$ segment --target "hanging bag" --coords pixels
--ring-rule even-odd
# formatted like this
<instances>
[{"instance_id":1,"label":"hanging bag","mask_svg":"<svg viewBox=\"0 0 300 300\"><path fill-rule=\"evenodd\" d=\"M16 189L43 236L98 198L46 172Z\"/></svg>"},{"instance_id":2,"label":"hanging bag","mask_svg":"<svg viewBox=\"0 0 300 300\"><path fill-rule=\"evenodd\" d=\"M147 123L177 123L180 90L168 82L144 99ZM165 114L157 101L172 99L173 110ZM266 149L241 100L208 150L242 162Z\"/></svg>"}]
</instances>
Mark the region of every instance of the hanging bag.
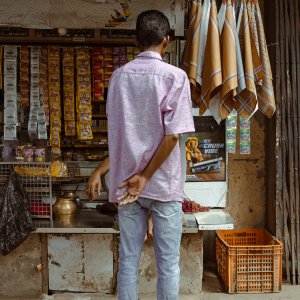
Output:
<instances>
[{"instance_id":1,"label":"hanging bag","mask_svg":"<svg viewBox=\"0 0 300 300\"><path fill-rule=\"evenodd\" d=\"M34 228L31 217L29 205L29 201L25 191L17 175L11 167L9 179L6 185L0 192L0 250L3 255L5 255L20 245L35 228Z\"/></svg>"}]
</instances>

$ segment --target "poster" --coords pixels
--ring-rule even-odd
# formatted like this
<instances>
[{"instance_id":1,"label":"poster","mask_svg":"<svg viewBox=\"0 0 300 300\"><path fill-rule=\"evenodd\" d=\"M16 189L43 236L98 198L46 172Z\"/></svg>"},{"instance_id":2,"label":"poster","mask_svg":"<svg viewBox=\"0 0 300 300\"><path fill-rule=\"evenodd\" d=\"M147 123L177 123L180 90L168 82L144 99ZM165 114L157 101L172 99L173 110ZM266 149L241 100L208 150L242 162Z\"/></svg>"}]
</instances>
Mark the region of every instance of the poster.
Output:
<instances>
[{"instance_id":1,"label":"poster","mask_svg":"<svg viewBox=\"0 0 300 300\"><path fill-rule=\"evenodd\" d=\"M195 129L195 133L183 134L181 140L185 146L185 151L182 151L183 158L185 162L185 182L201 182L222 181L226 181L226 158L225 135L225 121L221 122L220 125L210 116L205 117L194 117Z\"/></svg>"}]
</instances>

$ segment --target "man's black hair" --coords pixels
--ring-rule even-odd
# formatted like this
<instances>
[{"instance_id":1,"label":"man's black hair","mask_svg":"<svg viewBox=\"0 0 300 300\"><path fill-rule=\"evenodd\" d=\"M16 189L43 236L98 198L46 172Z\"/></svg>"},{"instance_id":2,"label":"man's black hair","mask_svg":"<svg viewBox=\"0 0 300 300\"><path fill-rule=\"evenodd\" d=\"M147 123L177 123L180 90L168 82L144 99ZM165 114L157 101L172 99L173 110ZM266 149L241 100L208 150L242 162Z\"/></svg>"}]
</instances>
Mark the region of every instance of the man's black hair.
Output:
<instances>
[{"instance_id":1,"label":"man's black hair","mask_svg":"<svg viewBox=\"0 0 300 300\"><path fill-rule=\"evenodd\" d=\"M138 16L136 26L136 36L137 40L141 47L146 48L151 46L155 46L160 44L163 40L170 32L170 26L168 18L161 12L156 10L149 10L143 12Z\"/></svg>"}]
</instances>

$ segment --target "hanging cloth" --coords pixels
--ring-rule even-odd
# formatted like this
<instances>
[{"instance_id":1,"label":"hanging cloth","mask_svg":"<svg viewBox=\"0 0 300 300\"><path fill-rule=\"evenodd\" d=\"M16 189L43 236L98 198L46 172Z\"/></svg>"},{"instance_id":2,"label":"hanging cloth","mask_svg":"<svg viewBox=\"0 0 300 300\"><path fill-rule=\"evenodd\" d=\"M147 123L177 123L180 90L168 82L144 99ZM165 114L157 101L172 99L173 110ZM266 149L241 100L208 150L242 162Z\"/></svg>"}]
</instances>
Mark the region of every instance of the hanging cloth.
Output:
<instances>
[{"instance_id":1,"label":"hanging cloth","mask_svg":"<svg viewBox=\"0 0 300 300\"><path fill-rule=\"evenodd\" d=\"M239 39L237 29L236 19L235 12L236 12L235 5L233 5L232 13L233 19L233 31L235 43L236 62L237 66L237 79L238 81L237 92L241 92L242 90L246 89L246 85L245 80L243 62L241 52ZM209 104L209 108L215 120L219 123L221 122L222 118L220 111L220 95L218 94L210 99ZM220 32L222 32L225 20L227 4L224 0L219 11L218 18L218 23Z\"/></svg>"},{"instance_id":2,"label":"hanging cloth","mask_svg":"<svg viewBox=\"0 0 300 300\"><path fill-rule=\"evenodd\" d=\"M260 53L258 36L257 25L255 17L255 14L253 5L252 0L248 0L247 4L245 4L247 7L248 16L250 29L251 37L252 49L253 53L257 53L258 57L260 57ZM262 86L262 78L259 79L260 76L259 73L262 72L262 66L260 62L259 66L254 66L254 70L255 80L257 87ZM252 48L255 47L255 49Z\"/></svg>"},{"instance_id":3,"label":"hanging cloth","mask_svg":"<svg viewBox=\"0 0 300 300\"><path fill-rule=\"evenodd\" d=\"M191 4L189 18L189 24L188 28L187 39L184 50L183 56L182 67L186 72L190 81L191 85L191 91L192 99L196 104L200 97L200 92L201 90L200 83L197 79L198 55L200 40L201 17L202 15L202 0L194 0Z\"/></svg>"},{"instance_id":4,"label":"hanging cloth","mask_svg":"<svg viewBox=\"0 0 300 300\"><path fill-rule=\"evenodd\" d=\"M250 26L249 22L247 9L246 5L243 5L242 12L241 22L239 30L239 34L240 44L242 52L245 76L246 82L246 89L238 93L235 98L236 102L234 107L243 119L249 119L257 109L257 100L255 80L254 70L254 66L260 65L259 57L256 51L255 45L251 44L251 39ZM258 73L259 78L262 78L262 73Z\"/></svg>"},{"instance_id":5,"label":"hanging cloth","mask_svg":"<svg viewBox=\"0 0 300 300\"><path fill-rule=\"evenodd\" d=\"M226 1L223 1L219 10L218 17L218 21L219 31L221 34L224 25L226 14Z\"/></svg>"},{"instance_id":6,"label":"hanging cloth","mask_svg":"<svg viewBox=\"0 0 300 300\"><path fill-rule=\"evenodd\" d=\"M217 16L217 8L215 0L211 0L211 6L210 11L207 38L204 57L205 64L203 66L202 77L202 81L201 98L199 104L200 115L204 114L208 107L211 97L215 94L222 83L221 59L220 54L220 45L218 25Z\"/></svg>"},{"instance_id":7,"label":"hanging cloth","mask_svg":"<svg viewBox=\"0 0 300 300\"><path fill-rule=\"evenodd\" d=\"M233 3L233 8L232 12L233 16L234 34L236 50L237 71L238 84L237 91L238 93L245 89L246 87L245 79L244 70L243 64L241 51L239 38L238 35L236 19L235 10L235 6Z\"/></svg>"},{"instance_id":8,"label":"hanging cloth","mask_svg":"<svg viewBox=\"0 0 300 300\"><path fill-rule=\"evenodd\" d=\"M258 37L260 58L262 63L263 73L262 86L257 88L258 104L259 110L263 113L269 118L275 113L276 107L273 87L272 80L272 75L269 57L267 47L264 29L263 23L259 6L258 1L252 1L255 8L255 15L257 26Z\"/></svg>"},{"instance_id":9,"label":"hanging cloth","mask_svg":"<svg viewBox=\"0 0 300 300\"><path fill-rule=\"evenodd\" d=\"M236 90L238 86L237 69L237 61L235 40L234 33L233 8L231 2L231 0L227 0L226 4L226 15L224 24L223 29L221 35L221 45L222 67L222 76L223 74L222 83L221 93L220 114L222 119L226 118L226 117L232 110L234 106L234 97L236 94Z\"/></svg>"},{"instance_id":10,"label":"hanging cloth","mask_svg":"<svg viewBox=\"0 0 300 300\"><path fill-rule=\"evenodd\" d=\"M208 28L209 20L211 5L211 0L204 0L203 5L202 15L201 22L200 39L200 43L198 51L198 61L197 76L197 80L200 84L202 87L202 78L204 59L205 51L207 38L208 32Z\"/></svg>"}]
</instances>

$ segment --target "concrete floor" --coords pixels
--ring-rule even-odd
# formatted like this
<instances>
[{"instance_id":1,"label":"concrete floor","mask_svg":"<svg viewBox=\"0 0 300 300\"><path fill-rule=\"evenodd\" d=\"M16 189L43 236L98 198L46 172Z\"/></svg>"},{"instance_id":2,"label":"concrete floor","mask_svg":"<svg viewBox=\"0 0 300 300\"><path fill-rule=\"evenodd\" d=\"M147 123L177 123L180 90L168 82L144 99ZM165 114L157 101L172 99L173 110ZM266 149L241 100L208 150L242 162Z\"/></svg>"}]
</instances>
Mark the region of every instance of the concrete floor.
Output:
<instances>
[{"instance_id":1,"label":"concrete floor","mask_svg":"<svg viewBox=\"0 0 300 300\"><path fill-rule=\"evenodd\" d=\"M179 300L296 300L300 299L300 286L295 286L283 285L281 293L257 294L228 294L224 293L223 289L222 284L215 274L208 272L204 272L203 288L203 292L201 294L187 295L181 295ZM65 293L60 294L55 294L50 296L44 295L40 298L3 298L2 299L0 295L0 300L68 300L115 300L118 298L115 296L103 296L95 294L83 294ZM141 296L138 300L155 300L156 298L154 294L149 296Z\"/></svg>"}]
</instances>

